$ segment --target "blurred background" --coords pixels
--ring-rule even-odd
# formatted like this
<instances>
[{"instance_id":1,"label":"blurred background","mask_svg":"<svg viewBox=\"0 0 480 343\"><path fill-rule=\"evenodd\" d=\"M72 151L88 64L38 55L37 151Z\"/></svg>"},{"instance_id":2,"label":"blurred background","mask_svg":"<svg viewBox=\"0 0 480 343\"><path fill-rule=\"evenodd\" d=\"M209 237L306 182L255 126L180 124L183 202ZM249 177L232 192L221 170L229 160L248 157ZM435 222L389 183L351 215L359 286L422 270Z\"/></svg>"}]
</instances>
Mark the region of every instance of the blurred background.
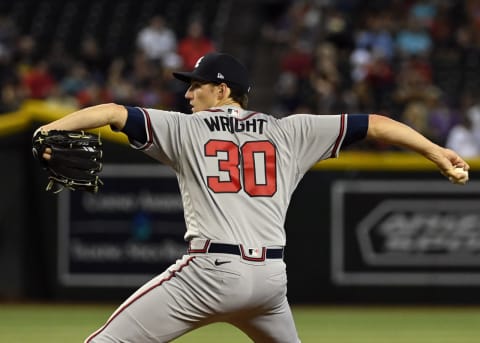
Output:
<instances>
[{"instance_id":1,"label":"blurred background","mask_svg":"<svg viewBox=\"0 0 480 343\"><path fill-rule=\"evenodd\" d=\"M381 113L410 125L435 142L453 148L471 162L470 185L455 188L442 178L432 165L418 157L382 144L361 143L349 148L338 161L321 162L305 177L295 194L287 217L289 296L292 303L440 303L470 304L480 302L480 184L475 180L480 162L480 0L336 0L287 1L283 0L121 0L45 1L0 1L0 161L0 301L59 301L92 300L119 301L185 252L183 214L175 176L171 171L129 148L124 138L102 129L105 147L104 189L97 196L66 191L56 195L44 191L46 176L31 156L31 134L40 125L80 108L106 102L189 112L184 99L185 85L171 78L172 70L191 70L198 58L211 50L232 53L250 68L254 84L249 107L280 118L292 114Z\"/></svg>"}]
</instances>

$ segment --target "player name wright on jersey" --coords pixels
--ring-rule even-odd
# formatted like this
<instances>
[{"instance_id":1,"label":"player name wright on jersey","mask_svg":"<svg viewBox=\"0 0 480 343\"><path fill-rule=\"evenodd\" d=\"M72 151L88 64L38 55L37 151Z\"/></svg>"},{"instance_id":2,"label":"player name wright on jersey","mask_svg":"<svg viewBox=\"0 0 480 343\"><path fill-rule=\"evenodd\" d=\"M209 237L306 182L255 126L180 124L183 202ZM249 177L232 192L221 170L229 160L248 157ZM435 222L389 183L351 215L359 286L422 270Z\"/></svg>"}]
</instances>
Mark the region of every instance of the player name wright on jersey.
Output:
<instances>
[{"instance_id":1,"label":"player name wright on jersey","mask_svg":"<svg viewBox=\"0 0 480 343\"><path fill-rule=\"evenodd\" d=\"M204 121L211 132L218 131L223 131L232 133L237 132L251 132L256 133L263 134L266 127L267 120L263 119L248 118L256 113L252 113L250 116L244 119L241 119L230 116L216 116L205 118L204 117Z\"/></svg>"}]
</instances>

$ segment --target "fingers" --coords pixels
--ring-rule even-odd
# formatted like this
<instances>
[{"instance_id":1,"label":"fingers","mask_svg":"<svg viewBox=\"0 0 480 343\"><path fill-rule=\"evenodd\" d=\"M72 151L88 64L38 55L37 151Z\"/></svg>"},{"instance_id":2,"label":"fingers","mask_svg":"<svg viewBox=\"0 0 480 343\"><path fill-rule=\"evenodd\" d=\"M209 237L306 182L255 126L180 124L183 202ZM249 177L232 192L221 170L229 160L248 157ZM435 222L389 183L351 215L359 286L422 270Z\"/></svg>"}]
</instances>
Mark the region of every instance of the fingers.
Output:
<instances>
[{"instance_id":1,"label":"fingers","mask_svg":"<svg viewBox=\"0 0 480 343\"><path fill-rule=\"evenodd\" d=\"M442 154L444 159L440 158L437 164L443 175L449 179L449 181L455 184L465 184L469 181L469 176L468 171L470 168L469 164L460 157L455 151L448 149L443 149Z\"/></svg>"},{"instance_id":2,"label":"fingers","mask_svg":"<svg viewBox=\"0 0 480 343\"><path fill-rule=\"evenodd\" d=\"M456 167L460 167L464 170L467 171L471 168L470 167L466 162L462 160L462 161L463 162L458 165L457 163Z\"/></svg>"},{"instance_id":3,"label":"fingers","mask_svg":"<svg viewBox=\"0 0 480 343\"><path fill-rule=\"evenodd\" d=\"M464 169L462 170L467 171L471 168L470 167L467 162L465 162L462 158L457 155L456 158L451 161L451 162L454 167Z\"/></svg>"},{"instance_id":4,"label":"fingers","mask_svg":"<svg viewBox=\"0 0 480 343\"><path fill-rule=\"evenodd\" d=\"M452 168L445 173L445 176L447 176L450 182L454 183L455 184L459 184L463 185L467 183L469 179L469 174L467 170L466 170L462 167L454 167L456 168Z\"/></svg>"},{"instance_id":5,"label":"fingers","mask_svg":"<svg viewBox=\"0 0 480 343\"><path fill-rule=\"evenodd\" d=\"M52 152L51 148L46 148L42 155L43 159L47 160L47 161L51 159Z\"/></svg>"}]
</instances>

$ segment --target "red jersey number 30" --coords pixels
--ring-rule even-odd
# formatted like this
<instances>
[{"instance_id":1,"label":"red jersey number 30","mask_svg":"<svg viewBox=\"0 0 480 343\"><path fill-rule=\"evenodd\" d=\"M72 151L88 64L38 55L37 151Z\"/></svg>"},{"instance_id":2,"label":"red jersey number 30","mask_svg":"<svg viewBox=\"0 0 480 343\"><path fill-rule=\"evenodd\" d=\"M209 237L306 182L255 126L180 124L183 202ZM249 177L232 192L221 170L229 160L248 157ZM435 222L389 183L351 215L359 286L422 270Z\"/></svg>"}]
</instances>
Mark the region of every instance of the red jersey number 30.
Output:
<instances>
[{"instance_id":1,"label":"red jersey number 30","mask_svg":"<svg viewBox=\"0 0 480 343\"><path fill-rule=\"evenodd\" d=\"M210 140L205 146L205 155L209 157L218 157L218 170L221 172L227 172L229 177L222 181L219 176L207 176L207 182L210 189L216 193L238 193L242 188L242 183L240 179L241 174L243 174L243 187L245 192L252 197L263 196L273 196L277 190L276 179L276 150L274 145L268 141L250 141L245 143L240 147L232 141L216 140ZM222 152L225 158L220 158L219 153Z\"/></svg>"}]
</instances>

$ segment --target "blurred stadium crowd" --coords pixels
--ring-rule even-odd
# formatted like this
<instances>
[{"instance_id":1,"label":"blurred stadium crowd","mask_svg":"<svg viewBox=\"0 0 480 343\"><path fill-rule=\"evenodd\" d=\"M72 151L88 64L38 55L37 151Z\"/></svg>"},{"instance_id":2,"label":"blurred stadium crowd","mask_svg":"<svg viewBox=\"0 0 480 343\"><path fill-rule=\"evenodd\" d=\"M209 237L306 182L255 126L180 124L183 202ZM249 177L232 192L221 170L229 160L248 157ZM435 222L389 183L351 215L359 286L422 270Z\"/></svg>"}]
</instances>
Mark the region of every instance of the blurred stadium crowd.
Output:
<instances>
[{"instance_id":1,"label":"blurred stadium crowd","mask_svg":"<svg viewBox=\"0 0 480 343\"><path fill-rule=\"evenodd\" d=\"M258 0L251 7L263 16L257 44L267 47L268 55L254 57L274 65L275 72L269 76L253 75L261 81L257 86L270 89L273 95L267 107L273 115L280 117L293 113L382 113L407 123L437 143L454 148L466 158L480 155L480 0L296 0ZM183 100L185 87L171 78L171 70L192 68L197 58L210 51L224 48L223 42L230 39L229 23L224 23L222 34L214 34L210 9L199 11L200 6L222 7L225 12L220 17L235 18L237 5L246 1L161 1L172 6L159 8L154 1L137 1L143 12L134 25L129 25L128 35L120 34L129 20L121 22L113 15L108 19L118 25L106 25L99 13L108 1L90 2L83 19L84 23L73 44L63 44L62 35L80 8L67 1L59 17L49 17L44 13L55 12L53 2L37 1L35 5L19 0L16 5L0 5L0 114L16 110L26 98L32 98L82 107L112 101L123 104L188 111ZM38 31L46 32L53 18L56 29L47 46ZM181 13L183 19L177 21L179 3L191 8L190 14ZM110 38L98 35L102 26L109 29ZM113 37L122 49L111 49ZM118 1L116 13L127 1ZM28 9L34 13L29 17L24 14ZM72 7L69 19L67 6ZM177 13L171 11L176 3ZM254 48L250 53L259 53ZM124 14L128 19L128 8Z\"/></svg>"}]
</instances>

